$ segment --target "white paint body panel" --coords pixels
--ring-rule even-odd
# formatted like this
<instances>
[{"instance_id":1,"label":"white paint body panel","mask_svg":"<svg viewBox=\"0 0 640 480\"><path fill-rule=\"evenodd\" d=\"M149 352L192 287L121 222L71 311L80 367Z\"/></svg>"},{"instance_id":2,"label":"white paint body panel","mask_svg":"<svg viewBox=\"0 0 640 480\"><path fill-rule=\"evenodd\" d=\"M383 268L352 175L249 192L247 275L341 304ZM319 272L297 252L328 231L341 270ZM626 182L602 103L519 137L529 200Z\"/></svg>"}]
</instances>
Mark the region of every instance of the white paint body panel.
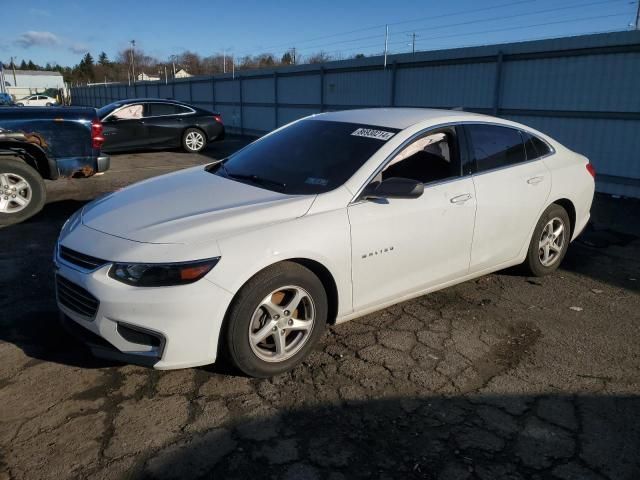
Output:
<instances>
[{"instance_id":1,"label":"white paint body panel","mask_svg":"<svg viewBox=\"0 0 640 480\"><path fill-rule=\"evenodd\" d=\"M58 258L59 274L90 292L101 301L95 320L90 321L60 305L69 318L102 337L122 352L136 353L136 345L122 340L115 327L118 321L163 334L167 344L156 368L178 368L215 362L221 327L232 298L249 279L259 271L284 260L303 259L320 263L333 277L338 295L337 322L345 321L407 299L521 262L524 258L534 226L543 210L554 201L567 198L576 208L575 238L588 221L595 183L585 168L587 160L533 129L509 121L462 112L418 109L368 109L315 115L310 119L339 121L403 129L384 144L343 186L322 195L297 196L281 194L219 177L197 167L143 181L86 205L80 219L73 217L60 234L59 245L109 261L163 263L220 257L220 261L201 281L178 287L139 288L125 285L108 276L109 265L88 273ZM386 202L358 201L356 195L389 156L414 135L437 126L479 121L511 126L534 133L552 145L556 153L543 159L504 169L426 186L423 196L412 200L391 199ZM469 193L469 200L460 204L451 203L452 198ZM542 175L543 181L535 185L527 184L527 179Z\"/></svg>"}]
</instances>

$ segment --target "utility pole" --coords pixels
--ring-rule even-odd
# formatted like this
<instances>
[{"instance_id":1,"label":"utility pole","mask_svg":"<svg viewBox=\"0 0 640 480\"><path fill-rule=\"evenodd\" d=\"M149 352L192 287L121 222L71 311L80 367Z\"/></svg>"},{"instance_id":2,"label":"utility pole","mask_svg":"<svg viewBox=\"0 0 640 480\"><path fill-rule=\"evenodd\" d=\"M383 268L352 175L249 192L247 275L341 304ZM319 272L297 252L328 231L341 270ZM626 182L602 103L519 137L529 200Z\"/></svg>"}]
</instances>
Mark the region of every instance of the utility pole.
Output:
<instances>
[{"instance_id":1,"label":"utility pole","mask_svg":"<svg viewBox=\"0 0 640 480\"><path fill-rule=\"evenodd\" d=\"M130 50L131 66L133 80L134 84L136 79L135 72L135 61L134 57L135 49L135 40L131 40L130 42L131 46Z\"/></svg>"},{"instance_id":2,"label":"utility pole","mask_svg":"<svg viewBox=\"0 0 640 480\"><path fill-rule=\"evenodd\" d=\"M387 63L388 43L389 30L388 25L385 25L385 34L384 53L384 69L386 69Z\"/></svg>"},{"instance_id":3,"label":"utility pole","mask_svg":"<svg viewBox=\"0 0 640 480\"><path fill-rule=\"evenodd\" d=\"M292 50L292 64L296 65L296 47L292 47L291 52Z\"/></svg>"},{"instance_id":4,"label":"utility pole","mask_svg":"<svg viewBox=\"0 0 640 480\"><path fill-rule=\"evenodd\" d=\"M415 50L416 36L417 36L415 32L411 34L407 34L412 38L412 40L410 44L412 47L412 54L415 54Z\"/></svg>"},{"instance_id":5,"label":"utility pole","mask_svg":"<svg viewBox=\"0 0 640 480\"><path fill-rule=\"evenodd\" d=\"M638 0L637 10L636 14L635 25L635 30L640 30L640 0Z\"/></svg>"},{"instance_id":6,"label":"utility pole","mask_svg":"<svg viewBox=\"0 0 640 480\"><path fill-rule=\"evenodd\" d=\"M232 66L232 79L235 79L235 60L234 55L231 56Z\"/></svg>"},{"instance_id":7,"label":"utility pole","mask_svg":"<svg viewBox=\"0 0 640 480\"><path fill-rule=\"evenodd\" d=\"M15 64L15 57L11 57L11 61L13 76L14 82L13 86L16 87L17 87L16 73Z\"/></svg>"},{"instance_id":8,"label":"utility pole","mask_svg":"<svg viewBox=\"0 0 640 480\"><path fill-rule=\"evenodd\" d=\"M223 73L226 73L226 49L223 49Z\"/></svg>"},{"instance_id":9,"label":"utility pole","mask_svg":"<svg viewBox=\"0 0 640 480\"><path fill-rule=\"evenodd\" d=\"M177 57L175 54L171 54L169 58L171 60L172 64L173 78L175 79L176 72L176 68L175 64Z\"/></svg>"}]
</instances>

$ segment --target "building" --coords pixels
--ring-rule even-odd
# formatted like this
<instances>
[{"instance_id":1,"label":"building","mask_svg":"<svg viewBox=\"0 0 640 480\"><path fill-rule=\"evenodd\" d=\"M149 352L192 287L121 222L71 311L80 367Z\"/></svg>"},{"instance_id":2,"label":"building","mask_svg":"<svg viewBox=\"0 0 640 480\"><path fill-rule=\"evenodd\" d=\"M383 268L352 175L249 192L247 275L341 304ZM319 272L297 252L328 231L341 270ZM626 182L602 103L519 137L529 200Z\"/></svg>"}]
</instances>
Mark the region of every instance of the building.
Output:
<instances>
[{"instance_id":1,"label":"building","mask_svg":"<svg viewBox=\"0 0 640 480\"><path fill-rule=\"evenodd\" d=\"M193 76L187 72L187 71L183 69L179 69L175 74L175 78L187 78Z\"/></svg>"},{"instance_id":2,"label":"building","mask_svg":"<svg viewBox=\"0 0 640 480\"><path fill-rule=\"evenodd\" d=\"M157 76L152 76L143 72L137 75L137 81L159 81L161 77Z\"/></svg>"},{"instance_id":3,"label":"building","mask_svg":"<svg viewBox=\"0 0 640 480\"><path fill-rule=\"evenodd\" d=\"M47 89L64 90L65 86L62 74L56 71L15 70L5 67L3 71L4 85L6 92L12 95L17 99L33 94L45 92Z\"/></svg>"}]
</instances>

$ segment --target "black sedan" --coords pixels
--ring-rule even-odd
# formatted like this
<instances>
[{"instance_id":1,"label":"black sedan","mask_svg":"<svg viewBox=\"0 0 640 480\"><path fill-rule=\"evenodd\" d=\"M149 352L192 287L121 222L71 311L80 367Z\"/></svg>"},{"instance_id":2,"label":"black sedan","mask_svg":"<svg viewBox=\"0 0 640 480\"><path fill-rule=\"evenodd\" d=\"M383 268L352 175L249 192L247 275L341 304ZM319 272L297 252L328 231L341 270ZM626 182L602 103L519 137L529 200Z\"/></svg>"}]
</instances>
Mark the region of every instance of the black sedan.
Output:
<instances>
[{"instance_id":1,"label":"black sedan","mask_svg":"<svg viewBox=\"0 0 640 480\"><path fill-rule=\"evenodd\" d=\"M177 101L158 99L130 99L115 102L98 109L98 115L103 125L105 142L102 149L107 152L123 151L139 149L160 149L182 147L188 152L199 152L210 142L224 139L225 131L220 114L209 111Z\"/></svg>"}]
</instances>

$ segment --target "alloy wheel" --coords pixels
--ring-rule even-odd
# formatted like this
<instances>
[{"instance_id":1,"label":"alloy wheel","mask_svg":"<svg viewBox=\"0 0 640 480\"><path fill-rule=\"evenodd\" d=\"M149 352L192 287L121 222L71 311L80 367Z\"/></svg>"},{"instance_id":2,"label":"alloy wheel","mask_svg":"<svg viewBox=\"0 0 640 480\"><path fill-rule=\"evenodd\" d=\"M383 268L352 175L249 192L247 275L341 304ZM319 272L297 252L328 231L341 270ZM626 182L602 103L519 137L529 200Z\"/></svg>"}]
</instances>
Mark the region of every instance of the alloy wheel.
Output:
<instances>
[{"instance_id":1,"label":"alloy wheel","mask_svg":"<svg viewBox=\"0 0 640 480\"><path fill-rule=\"evenodd\" d=\"M268 362L282 362L294 356L309 340L316 316L314 303L309 293L301 287L295 286L286 286L270 293L264 298L254 312L249 325L249 341L252 351L262 360Z\"/></svg>"},{"instance_id":2,"label":"alloy wheel","mask_svg":"<svg viewBox=\"0 0 640 480\"><path fill-rule=\"evenodd\" d=\"M539 242L539 259L542 265L546 267L550 267L560 258L565 242L566 235L565 234L566 231L564 221L558 217L555 217L547 223L543 229L541 235Z\"/></svg>"},{"instance_id":3,"label":"alloy wheel","mask_svg":"<svg viewBox=\"0 0 640 480\"><path fill-rule=\"evenodd\" d=\"M204 145L204 138L201 133L194 131L190 131L186 137L185 142L188 148L195 151L202 149Z\"/></svg>"},{"instance_id":4,"label":"alloy wheel","mask_svg":"<svg viewBox=\"0 0 640 480\"><path fill-rule=\"evenodd\" d=\"M29 183L22 177L14 173L0 173L0 213L5 213L10 214L19 212L28 206L32 198L32 189Z\"/></svg>"}]
</instances>

